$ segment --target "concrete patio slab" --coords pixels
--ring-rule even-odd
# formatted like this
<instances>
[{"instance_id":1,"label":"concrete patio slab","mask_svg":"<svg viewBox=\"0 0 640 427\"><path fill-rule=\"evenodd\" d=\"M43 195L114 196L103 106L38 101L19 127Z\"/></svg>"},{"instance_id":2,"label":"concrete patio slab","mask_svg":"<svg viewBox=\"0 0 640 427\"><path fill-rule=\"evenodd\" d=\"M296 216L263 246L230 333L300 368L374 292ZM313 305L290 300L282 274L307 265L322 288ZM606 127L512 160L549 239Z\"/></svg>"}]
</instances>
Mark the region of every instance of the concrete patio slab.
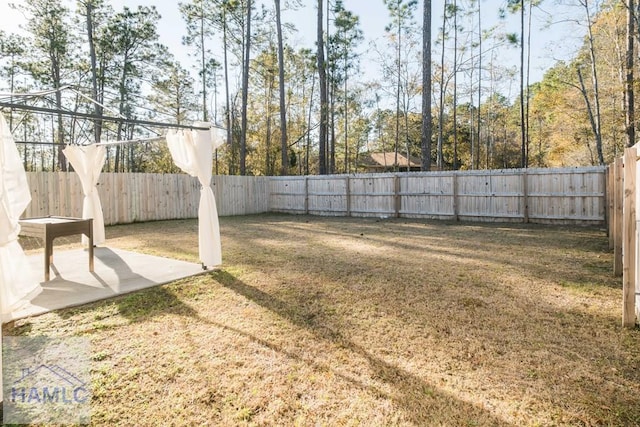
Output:
<instances>
[{"instance_id":1,"label":"concrete patio slab","mask_svg":"<svg viewBox=\"0 0 640 427\"><path fill-rule=\"evenodd\" d=\"M45 282L43 269L44 257L43 252L28 256L30 264L40 279L43 291L24 306L11 313L11 320L42 314L57 309L80 305L107 298L166 283L206 272L199 264L143 254L107 247L96 247L94 255L94 272L89 272L87 250L80 249L64 251L55 251L50 281Z\"/></svg>"}]
</instances>

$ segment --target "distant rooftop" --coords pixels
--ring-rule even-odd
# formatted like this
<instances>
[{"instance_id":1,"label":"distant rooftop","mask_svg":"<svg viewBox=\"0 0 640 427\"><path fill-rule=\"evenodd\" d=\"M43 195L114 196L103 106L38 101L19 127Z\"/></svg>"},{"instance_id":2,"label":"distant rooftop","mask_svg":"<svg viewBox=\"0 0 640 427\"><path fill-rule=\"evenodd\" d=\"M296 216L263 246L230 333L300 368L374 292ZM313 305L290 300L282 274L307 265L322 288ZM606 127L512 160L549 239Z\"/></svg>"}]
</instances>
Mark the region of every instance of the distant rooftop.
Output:
<instances>
[{"instance_id":1,"label":"distant rooftop","mask_svg":"<svg viewBox=\"0 0 640 427\"><path fill-rule=\"evenodd\" d=\"M421 161L418 157L410 156L408 160L407 157L399 152L397 155L397 164L396 161L396 156L394 152L372 152L362 156L361 160L361 164L368 172L380 172L397 170L406 171L407 167L412 171L421 171Z\"/></svg>"}]
</instances>

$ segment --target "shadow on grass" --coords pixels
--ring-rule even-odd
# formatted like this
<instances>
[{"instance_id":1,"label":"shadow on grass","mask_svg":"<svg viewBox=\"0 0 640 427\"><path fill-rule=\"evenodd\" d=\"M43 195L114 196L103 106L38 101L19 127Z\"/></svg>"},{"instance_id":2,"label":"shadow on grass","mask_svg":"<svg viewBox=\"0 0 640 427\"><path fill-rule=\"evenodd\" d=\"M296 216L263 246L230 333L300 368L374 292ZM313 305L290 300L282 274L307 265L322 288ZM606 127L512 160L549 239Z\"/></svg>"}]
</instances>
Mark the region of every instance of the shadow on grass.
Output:
<instances>
[{"instance_id":1,"label":"shadow on grass","mask_svg":"<svg viewBox=\"0 0 640 427\"><path fill-rule=\"evenodd\" d=\"M588 289L597 287L618 289L622 281L611 274L602 281L602 273L612 272L613 263L607 240L598 238L604 235L600 229L593 227L575 227L556 225L493 223L440 222L409 219L334 218L297 216L268 216L266 222L248 221L239 228L228 230L227 234L245 241L251 238L251 244L263 246L265 250L273 250L267 236L274 240L286 238L290 241L299 241L301 235L315 244L338 251L356 251L338 262L349 262L351 255L357 255L357 249L336 245L336 240L358 239L366 245L380 248L380 262L390 262L391 256L386 248L411 252L439 263L440 258L462 263L475 262L502 266L507 271L516 272L552 282L562 278L559 285L579 289ZM558 249L562 250L560 261L549 254L559 255ZM528 257L517 255L523 252L533 254ZM410 260L398 259L394 261L405 263ZM563 266L563 271L558 271L558 266Z\"/></svg>"},{"instance_id":2,"label":"shadow on grass","mask_svg":"<svg viewBox=\"0 0 640 427\"><path fill-rule=\"evenodd\" d=\"M221 270L213 273L212 277L224 287L273 312L297 326L312 332L317 338L329 341L367 360L373 372L373 377L379 379L393 387L395 392L389 397L403 410L407 419L420 425L445 425L454 422L458 425L482 425L505 426L511 425L497 418L488 411L461 400L450 394L440 391L433 385L399 367L388 362L348 339L339 331L324 324L313 315L307 315L296 308L271 295L245 283L226 271ZM285 351L260 338L224 325L217 325L243 335L257 343L296 359L303 359L317 369L330 370L337 376L364 390L380 395L387 395L384 391L335 371L329 367ZM199 321L211 322L203 319Z\"/></svg>"},{"instance_id":3,"label":"shadow on grass","mask_svg":"<svg viewBox=\"0 0 640 427\"><path fill-rule=\"evenodd\" d=\"M117 307L117 313L132 323L141 322L160 315L175 314L187 316L196 316L197 314L191 307L186 304L166 286L155 286L124 294L116 295L112 297L79 306L56 310L57 315L62 319L67 320L74 317L112 306ZM12 335L28 335L31 330L31 325L28 321L16 327L14 322L7 323L12 329ZM95 329L103 329L106 327L98 327Z\"/></svg>"},{"instance_id":4,"label":"shadow on grass","mask_svg":"<svg viewBox=\"0 0 640 427\"><path fill-rule=\"evenodd\" d=\"M476 351L486 361L487 379L509 383L509 372L502 376L506 352L515 352L514 366L529 368L525 385L515 382L519 396L526 395L530 383L537 384L538 402L551 402L547 407L564 408L571 425L640 425L637 394L621 392L623 385L638 384L638 358L632 355L639 335L617 333L618 320L609 315L592 314L587 306L569 309L561 301L532 298L537 288L507 287L483 275L496 269L498 278L511 275L529 279L541 278L564 287L600 287L617 284L603 276L607 265L594 257L604 246L591 230L554 228L557 237L546 251L534 252L523 260L516 256L522 244L546 249L545 229L489 225L439 225L403 220L383 221L312 218L273 215L250 218L224 218L221 223L228 256L235 264L276 280L261 288L247 284L225 270L209 275L232 293L255 303L316 337L315 343L333 343L372 368L366 379L345 373L338 361L324 363L310 351L289 349L253 334L210 320L181 301L183 290L161 287L125 296L104 305L116 306L130 323L170 314L189 317L213 328L228 329L260 345L323 371L329 371L357 389L392 400L407 419L418 425L506 425L505 421L494 416L491 411L467 402L417 374L388 362L389 358L350 337L351 329L341 326L355 319L347 314L324 315L335 305L366 310L372 316L384 315L408 328L415 327L417 337L426 337L428 332L438 339L453 361ZM579 377L556 371L552 366L541 366L542 380L537 380L536 359L553 356L566 366L582 367ZM429 263L431 253L449 259L446 268L453 280L418 270ZM366 239L373 250L360 256L353 248L342 245L342 238ZM492 264L492 268L471 269L465 277L456 277L469 259ZM492 305L496 293L503 294L512 306ZM159 249L178 236L177 230L154 244ZM383 267L395 261L404 267L401 274L394 273ZM387 249L403 248L410 255L404 260ZM630 342L624 346L602 337L608 334ZM474 346L455 335L464 328ZM363 275L374 277L372 283L360 284ZM389 349L395 345L389 335L374 338L388 340ZM318 258L317 247L325 258L321 262L305 262ZM554 247L572 250L563 254L552 251ZM193 241L173 243L193 247ZM308 286L310 275L318 288ZM408 334L406 344L416 346ZM191 343L187 329L183 337ZM614 368L625 375L612 374ZM531 324L547 325L534 329ZM194 348L202 344L193 339ZM488 324L476 323L483 318Z\"/></svg>"},{"instance_id":5,"label":"shadow on grass","mask_svg":"<svg viewBox=\"0 0 640 427\"><path fill-rule=\"evenodd\" d=\"M159 315L174 314L193 317L198 313L185 303L166 287L162 286L148 289L126 295L116 300L119 314L126 318L131 322L140 322Z\"/></svg>"},{"instance_id":6,"label":"shadow on grass","mask_svg":"<svg viewBox=\"0 0 640 427\"><path fill-rule=\"evenodd\" d=\"M318 336L344 345L356 354L363 356L388 384L397 388L399 406L409 411L413 404L410 396L423 386L430 386L417 376L387 364L379 356L349 341L349 330L334 326L339 316L306 318L306 301L313 292L307 285L307 278L326 292L315 305L348 307L343 319L350 322L353 309L364 311L374 316L381 312L415 330L415 337L434 336L448 353L442 356L455 363L461 360L473 369L478 366L487 372L487 381L512 387L518 397L526 398L528 389L536 389L536 401L552 416L565 417L558 424L587 425L640 425L638 394L624 390L637 390L638 380L637 331L619 331L617 311L600 309L600 304L608 304L612 290L619 288L619 280L608 274L611 263L604 234L592 228L490 225L439 225L401 220L383 221L314 218L311 222L303 217L289 217L285 220L271 219L265 223L249 222L234 230L237 240L252 247L241 252L255 268L287 282L286 290L273 283L273 295L285 297L289 305L231 277L218 278L226 287L310 330ZM410 419L437 424L439 418ZM438 392L442 396L459 404L457 397ZM463 413L458 404L451 412ZM386 266L398 267L398 273ZM569 293L557 289L570 288Z\"/></svg>"}]
</instances>

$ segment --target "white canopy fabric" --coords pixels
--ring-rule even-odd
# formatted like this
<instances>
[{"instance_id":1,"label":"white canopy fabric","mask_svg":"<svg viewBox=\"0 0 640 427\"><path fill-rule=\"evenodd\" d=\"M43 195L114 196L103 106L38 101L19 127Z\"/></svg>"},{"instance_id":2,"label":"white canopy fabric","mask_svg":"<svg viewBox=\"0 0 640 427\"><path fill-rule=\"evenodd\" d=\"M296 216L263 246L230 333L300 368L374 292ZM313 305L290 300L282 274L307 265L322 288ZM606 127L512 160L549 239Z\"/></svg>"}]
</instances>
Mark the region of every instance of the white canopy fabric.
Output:
<instances>
[{"instance_id":1,"label":"white canopy fabric","mask_svg":"<svg viewBox=\"0 0 640 427\"><path fill-rule=\"evenodd\" d=\"M20 226L18 220L31 201L31 197L23 165L8 126L3 116L0 113L0 308L3 321L8 318L11 312L37 295L42 289L37 278L29 265L25 254L18 241Z\"/></svg>"},{"instance_id":2,"label":"white canopy fabric","mask_svg":"<svg viewBox=\"0 0 640 427\"><path fill-rule=\"evenodd\" d=\"M213 159L213 150L225 142L210 130L200 130L182 131L170 130L167 134L167 143L175 164L185 172L192 176L197 177L202 187L198 212L199 234L199 254L201 262L205 265L212 267L222 264L221 245L218 216L215 198L211 186ZM196 122L195 127L211 127L208 122Z\"/></svg>"},{"instance_id":3,"label":"white canopy fabric","mask_svg":"<svg viewBox=\"0 0 640 427\"><path fill-rule=\"evenodd\" d=\"M106 148L103 146L92 145L84 146L67 146L63 151L69 161L78 175L81 182L83 193L84 194L82 215L83 219L93 218L93 240L95 246L105 242L105 235L104 218L100 199L97 186L101 171L106 159ZM83 235L81 240L86 247L89 243L87 237Z\"/></svg>"}]
</instances>

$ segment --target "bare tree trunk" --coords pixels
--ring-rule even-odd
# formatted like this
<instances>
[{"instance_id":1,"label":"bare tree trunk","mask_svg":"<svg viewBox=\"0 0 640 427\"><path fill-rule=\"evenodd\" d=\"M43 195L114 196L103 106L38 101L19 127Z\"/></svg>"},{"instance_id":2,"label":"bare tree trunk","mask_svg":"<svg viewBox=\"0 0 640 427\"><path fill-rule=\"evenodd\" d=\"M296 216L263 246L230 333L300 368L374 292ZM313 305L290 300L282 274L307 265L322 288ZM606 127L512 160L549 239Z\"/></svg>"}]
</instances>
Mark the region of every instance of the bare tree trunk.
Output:
<instances>
[{"instance_id":1,"label":"bare tree trunk","mask_svg":"<svg viewBox=\"0 0 640 427\"><path fill-rule=\"evenodd\" d=\"M529 122L530 116L530 72L531 54L531 50L532 6L533 1L529 0L529 14L528 18L527 41L527 60L526 78L525 117L525 121L524 128L525 128L527 160L527 167L529 164L529 158L530 144L530 126Z\"/></svg>"},{"instance_id":2,"label":"bare tree trunk","mask_svg":"<svg viewBox=\"0 0 640 427\"><path fill-rule=\"evenodd\" d=\"M403 102L404 124L404 135L406 154L407 163L406 167L406 171L409 172L411 164L410 159L410 144L409 135L408 102L408 95L403 94ZM422 122L424 123L424 117Z\"/></svg>"},{"instance_id":3,"label":"bare tree trunk","mask_svg":"<svg viewBox=\"0 0 640 427\"><path fill-rule=\"evenodd\" d=\"M491 160L493 153L492 153L495 142L495 127L492 119L492 115L491 111L494 106L493 100L489 105L489 112L487 116L487 133L486 156L486 168L491 169L492 164ZM490 69L489 73L490 75L490 86L489 91L491 99L493 99L494 91L495 91L495 85L494 87L495 79L494 66L495 52L491 52L490 65L489 64Z\"/></svg>"},{"instance_id":4,"label":"bare tree trunk","mask_svg":"<svg viewBox=\"0 0 640 427\"><path fill-rule=\"evenodd\" d=\"M422 80L423 89L422 92L422 119L421 146L422 162L421 169L425 171L429 171L431 167L431 149L432 127L431 104L431 67L432 69L431 59L431 0L424 0L423 7L423 57Z\"/></svg>"},{"instance_id":5,"label":"bare tree trunk","mask_svg":"<svg viewBox=\"0 0 640 427\"><path fill-rule=\"evenodd\" d=\"M310 99L309 106L307 121L306 131L307 133L306 137L305 158L305 175L309 175L310 167L309 160L311 140L311 119L313 107L313 96L315 88L315 73L312 77L312 83L311 90L309 98Z\"/></svg>"},{"instance_id":6,"label":"bare tree trunk","mask_svg":"<svg viewBox=\"0 0 640 427\"><path fill-rule=\"evenodd\" d=\"M396 110L395 131L394 154L394 172L399 170L398 162L399 140L400 118L400 102L401 80L401 43L402 39L401 34L402 29L401 26L401 21L402 20L398 19L398 24L397 29L398 31L397 36L398 40L397 44L396 67L397 76L396 93Z\"/></svg>"},{"instance_id":7,"label":"bare tree trunk","mask_svg":"<svg viewBox=\"0 0 640 427\"><path fill-rule=\"evenodd\" d=\"M348 82L347 71L347 59L345 54L345 66L344 89L344 133L345 155L345 164L344 173L350 173L349 155L348 136L348 109L347 86Z\"/></svg>"},{"instance_id":8,"label":"bare tree trunk","mask_svg":"<svg viewBox=\"0 0 640 427\"><path fill-rule=\"evenodd\" d=\"M202 83L202 97L203 117L203 121L208 121L207 96L207 74L205 42L204 27L204 16L203 3L201 2L199 3L200 9L200 35L201 61Z\"/></svg>"},{"instance_id":9,"label":"bare tree trunk","mask_svg":"<svg viewBox=\"0 0 640 427\"><path fill-rule=\"evenodd\" d=\"M97 72L97 65L95 48L95 44L93 38L93 4L91 0L86 3L87 23L87 32L89 48L91 69L92 87L92 97L95 102L93 106L94 108L94 114L99 118L102 114L102 107L97 103L98 97ZM94 138L96 143L101 142L102 124L102 120L97 117L94 121Z\"/></svg>"},{"instance_id":10,"label":"bare tree trunk","mask_svg":"<svg viewBox=\"0 0 640 427\"><path fill-rule=\"evenodd\" d=\"M443 154L443 144L444 106L445 87L444 80L445 49L446 45L445 40L446 35L447 11L448 2L445 0L444 5L443 20L441 34L442 50L441 48L440 77L440 87L439 106L438 129L437 154L437 166L439 170L443 170L444 163Z\"/></svg>"},{"instance_id":11,"label":"bare tree trunk","mask_svg":"<svg viewBox=\"0 0 640 427\"><path fill-rule=\"evenodd\" d=\"M335 94L336 90L335 77L335 68L327 67L327 82L328 122L328 127L327 136L328 140L327 147L328 173L331 174L335 173L335 142L336 138L335 133ZM330 12L331 0L327 0L326 5L326 37L327 43L330 39ZM330 61L329 56L330 45L327 44L327 61Z\"/></svg>"},{"instance_id":12,"label":"bare tree trunk","mask_svg":"<svg viewBox=\"0 0 640 427\"><path fill-rule=\"evenodd\" d=\"M280 103L281 149L281 175L288 175L288 152L287 129L285 89L284 72L284 60L283 41L280 6L280 0L275 0L278 47L278 56L279 78Z\"/></svg>"},{"instance_id":13,"label":"bare tree trunk","mask_svg":"<svg viewBox=\"0 0 640 427\"><path fill-rule=\"evenodd\" d=\"M29 171L28 166L28 152L27 147L29 146L25 144L24 149L23 166L24 164L25 171ZM23 126L23 132L24 132L23 136L23 140L27 142L27 125ZM13 86L12 89L11 93L13 93ZM33 169L34 168L30 169L33 170Z\"/></svg>"},{"instance_id":14,"label":"bare tree trunk","mask_svg":"<svg viewBox=\"0 0 640 427\"><path fill-rule=\"evenodd\" d=\"M634 47L635 25L635 18L634 13L635 9L634 0L627 0L627 37L626 60L626 76L625 93L626 107L625 122L627 141L627 147L632 147L635 143L635 118L634 95Z\"/></svg>"},{"instance_id":15,"label":"bare tree trunk","mask_svg":"<svg viewBox=\"0 0 640 427\"><path fill-rule=\"evenodd\" d=\"M521 140L521 168L528 168L528 156L526 144L525 112L524 73L524 42L525 16L524 0L520 1L521 23L520 58L520 98Z\"/></svg>"},{"instance_id":16,"label":"bare tree trunk","mask_svg":"<svg viewBox=\"0 0 640 427\"><path fill-rule=\"evenodd\" d=\"M596 145L598 144L597 140L598 130L598 126L595 113L594 113L584 81L582 72L579 67L577 70L578 78L580 85L580 91L585 101L586 106L591 127L593 132L596 137ZM587 146L591 153L591 148L587 142Z\"/></svg>"},{"instance_id":17,"label":"bare tree trunk","mask_svg":"<svg viewBox=\"0 0 640 427\"><path fill-rule=\"evenodd\" d=\"M56 158L57 158L56 154L58 149L58 145L53 145L52 148L51 170L51 172L55 171L56 165ZM52 117L51 124L51 130L53 136L55 133L55 126L53 118Z\"/></svg>"},{"instance_id":18,"label":"bare tree trunk","mask_svg":"<svg viewBox=\"0 0 640 427\"><path fill-rule=\"evenodd\" d=\"M246 23L245 48L245 56L243 66L242 98L241 113L241 130L240 153L240 175L246 175L246 149L247 127L247 112L248 94L249 80L250 58L251 32L251 12L252 4L251 0L247 0Z\"/></svg>"},{"instance_id":19,"label":"bare tree trunk","mask_svg":"<svg viewBox=\"0 0 640 427\"><path fill-rule=\"evenodd\" d=\"M127 71L129 67L129 59L127 55L124 56L122 71L120 78L119 89L119 94L120 98L119 103L119 114L126 117L129 115L125 113L126 93L127 95L125 83L127 76ZM115 166L115 172L120 172L120 166L124 172L124 154L123 156L121 145L116 145ZM122 121L119 121L117 127L117 140L122 140L123 138L124 125Z\"/></svg>"},{"instance_id":20,"label":"bare tree trunk","mask_svg":"<svg viewBox=\"0 0 640 427\"><path fill-rule=\"evenodd\" d=\"M479 51L478 74L478 96L477 119L476 157L476 169L480 169L480 157L481 135L481 109L482 101L481 97L482 93L482 61L483 57L482 44L482 32L481 9L481 4L482 0L478 0L478 33L479 37L478 42Z\"/></svg>"},{"instance_id":21,"label":"bare tree trunk","mask_svg":"<svg viewBox=\"0 0 640 427\"><path fill-rule=\"evenodd\" d=\"M227 137L227 149L233 153L233 134L232 129L231 106L229 87L229 78L228 55L227 25L226 20L227 7L225 3L223 6L223 43L224 71L226 106L225 117ZM229 174L231 175L235 174L235 166L233 160L233 155L231 155L229 159Z\"/></svg>"},{"instance_id":22,"label":"bare tree trunk","mask_svg":"<svg viewBox=\"0 0 640 427\"><path fill-rule=\"evenodd\" d=\"M327 85L324 52L323 27L323 17L322 13L323 7L323 0L318 0L317 23L317 65L319 78L320 92L320 115L319 138L319 174L324 176L327 172L326 151L328 115Z\"/></svg>"},{"instance_id":23,"label":"bare tree trunk","mask_svg":"<svg viewBox=\"0 0 640 427\"><path fill-rule=\"evenodd\" d=\"M456 170L459 168L458 161L458 143L457 120L457 66L458 68L457 59L457 50L458 34L457 17L458 13L457 6L457 0L454 0L454 49L453 80L453 125L454 147L453 169Z\"/></svg>"},{"instance_id":24,"label":"bare tree trunk","mask_svg":"<svg viewBox=\"0 0 640 427\"><path fill-rule=\"evenodd\" d=\"M335 94L336 90L335 86L335 79L329 78L330 79L328 100L329 104L329 118L330 129L328 149L328 157L329 162L328 171L331 174L335 173L335 143L336 139L335 130Z\"/></svg>"},{"instance_id":25,"label":"bare tree trunk","mask_svg":"<svg viewBox=\"0 0 640 427\"><path fill-rule=\"evenodd\" d=\"M266 123L265 146L265 175L270 176L274 174L273 172L271 156L271 138L272 134L271 129L271 124L272 120L271 113L271 104L273 85L273 76L270 72L267 77L266 92Z\"/></svg>"},{"instance_id":26,"label":"bare tree trunk","mask_svg":"<svg viewBox=\"0 0 640 427\"><path fill-rule=\"evenodd\" d=\"M475 66L473 59L470 66L470 85L471 83L470 92L469 110L470 128L470 145L471 165L471 169L477 169L476 148L477 140L476 142L475 120L475 112L473 83L474 66Z\"/></svg>"},{"instance_id":27,"label":"bare tree trunk","mask_svg":"<svg viewBox=\"0 0 640 427\"><path fill-rule=\"evenodd\" d=\"M59 113L57 116L57 135L56 142L60 145L57 145L58 165L61 171L67 171L66 158L63 153L65 145L63 116ZM60 67L57 61L52 57L52 74L54 77L53 85L57 89L55 96L56 107L59 111L62 110L62 96L60 91L61 87L61 76ZM55 167L51 169L55 171Z\"/></svg>"},{"instance_id":28,"label":"bare tree trunk","mask_svg":"<svg viewBox=\"0 0 640 427\"><path fill-rule=\"evenodd\" d=\"M588 31L589 49L591 64L592 83L594 92L593 99L595 110L593 117L594 132L596 141L596 148L599 164L604 166L604 160L602 146L601 121L600 107L599 86L596 63L594 40L592 29L592 23L588 4L588 0L584 0L583 6L584 4L588 26Z\"/></svg>"}]
</instances>

